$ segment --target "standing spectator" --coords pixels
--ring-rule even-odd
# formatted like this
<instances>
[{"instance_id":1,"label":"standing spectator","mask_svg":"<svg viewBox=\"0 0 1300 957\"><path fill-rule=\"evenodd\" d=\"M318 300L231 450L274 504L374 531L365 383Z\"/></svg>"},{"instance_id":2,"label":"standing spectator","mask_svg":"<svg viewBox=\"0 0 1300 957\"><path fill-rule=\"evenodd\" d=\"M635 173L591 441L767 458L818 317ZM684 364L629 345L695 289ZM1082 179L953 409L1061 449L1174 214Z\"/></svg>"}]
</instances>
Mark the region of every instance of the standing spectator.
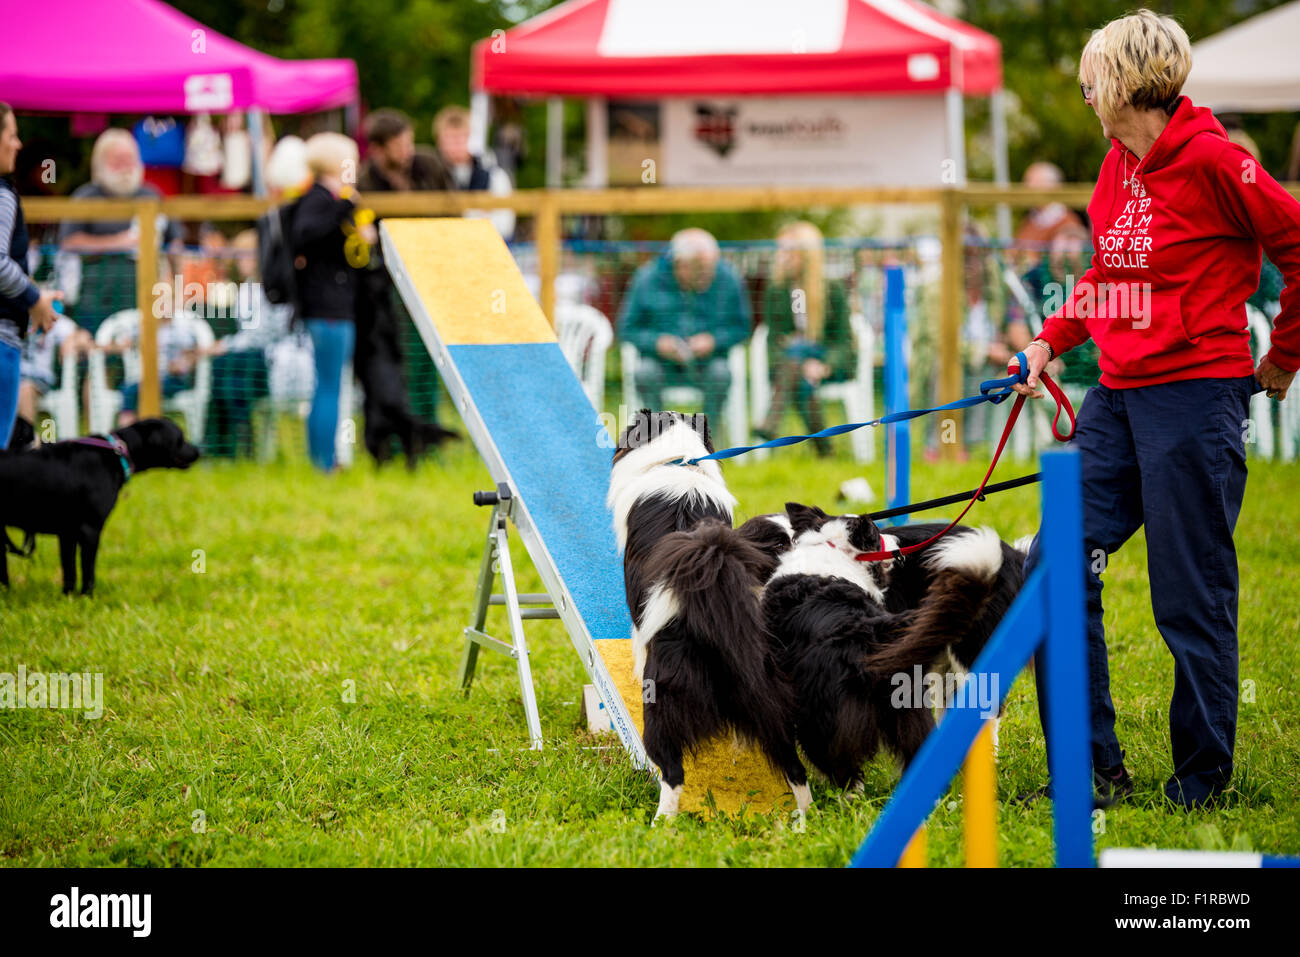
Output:
<instances>
[{"instance_id":1,"label":"standing spectator","mask_svg":"<svg viewBox=\"0 0 1300 957\"><path fill-rule=\"evenodd\" d=\"M27 274L28 236L20 203L11 178L16 166L17 155L22 146L13 112L8 104L0 102L0 451L8 447L17 413L20 387L21 343L30 323L47 331L58 318L53 303L62 296L52 291L41 292Z\"/></svg>"},{"instance_id":2,"label":"standing spectator","mask_svg":"<svg viewBox=\"0 0 1300 957\"><path fill-rule=\"evenodd\" d=\"M299 202L290 231L290 245L304 263L298 271L298 304L314 347L316 383L307 425L309 453L312 463L327 473L336 468L335 442L339 423L340 392L343 372L352 359L355 342L355 311L359 268L365 267L376 236L372 222L357 223L356 192L345 180L345 171L357 168L358 152L355 142L340 133L318 133L306 142L306 160L315 180Z\"/></svg>"},{"instance_id":3,"label":"standing spectator","mask_svg":"<svg viewBox=\"0 0 1300 957\"><path fill-rule=\"evenodd\" d=\"M93 335L105 318L116 311L137 307L133 257L138 246L139 226L131 221L65 221L59 230L60 253L79 256L79 287L75 300L75 315L79 324ZM91 160L92 181L77 188L72 194L73 199L108 198L139 198L162 199L156 188L143 182L144 171L137 142L129 131L110 127L95 140ZM171 257L171 272L180 273L181 234L177 224L160 215L158 236Z\"/></svg>"},{"instance_id":4,"label":"standing spectator","mask_svg":"<svg viewBox=\"0 0 1300 957\"><path fill-rule=\"evenodd\" d=\"M378 349L407 369L407 407L393 410L396 417L411 414L436 423L440 384L433 360L419 339L408 357L402 343L402 332L415 328L395 289L382 260L381 246L374 246L371 265L361 272L357 315L357 373L368 393L378 385L368 380L372 373L369 357ZM366 130L371 150L359 178L359 187L363 192L405 190L455 191L458 185L436 150L416 146L410 117L395 109L379 109L368 116ZM403 390L388 390L393 396Z\"/></svg>"},{"instance_id":5,"label":"standing spectator","mask_svg":"<svg viewBox=\"0 0 1300 957\"><path fill-rule=\"evenodd\" d=\"M1028 252L1024 259L1016 264L1021 271L1028 268L1035 258L1033 254L1047 247L1056 235L1064 230L1085 228L1080 216L1060 202L1052 202L1030 210L1015 233L1015 243L1017 247L1028 247ZM1053 189L1061 186L1064 180L1063 172L1057 165L1045 161L1031 163L1024 173L1023 184L1030 189Z\"/></svg>"},{"instance_id":6,"label":"standing spectator","mask_svg":"<svg viewBox=\"0 0 1300 957\"><path fill-rule=\"evenodd\" d=\"M768 414L757 434L767 440L780 433L785 409L792 396L808 432L821 431L825 426L816 390L826 379L843 380L852 376L853 354L848 295L843 283L825 279L825 253L822 234L814 224L802 221L786 225L778 233L772 280L763 293L763 312L768 331L769 355L773 356L771 401ZM830 455L830 441L823 438L814 441L818 456Z\"/></svg>"},{"instance_id":7,"label":"standing spectator","mask_svg":"<svg viewBox=\"0 0 1300 957\"><path fill-rule=\"evenodd\" d=\"M366 192L383 191L456 190L458 185L436 150L416 146L411 121L403 112L393 109L379 109L370 114L366 122L366 135L370 150L358 178L358 188Z\"/></svg>"},{"instance_id":8,"label":"standing spectator","mask_svg":"<svg viewBox=\"0 0 1300 957\"><path fill-rule=\"evenodd\" d=\"M470 114L462 106L444 107L435 117L433 127L439 156L452 174L457 189L464 190L487 191L496 196L508 196L513 192L513 187L509 174L487 158L472 155L469 148ZM512 238L515 226L515 212L508 209L499 209L488 212L470 210L465 215L489 218L507 241Z\"/></svg>"},{"instance_id":9,"label":"standing spectator","mask_svg":"<svg viewBox=\"0 0 1300 957\"><path fill-rule=\"evenodd\" d=\"M1078 66L1081 88L1110 144L1090 204L1096 254L1070 300L1047 319L1040 336L1026 348L1028 381L1015 390L1040 398L1038 379L1048 361L1094 337L1099 348L1101 380L1082 403L1073 444L1080 457L1086 587L1092 763L1099 803L1111 803L1135 791L1116 732L1116 711L1111 698L1100 574L1105 560L1145 526L1154 621L1174 660L1174 688L1169 713L1173 769L1163 793L1176 807L1195 808L1216 800L1232 777L1238 702L1238 569L1233 534L1243 504L1247 474L1244 430L1253 392L1284 399L1300 366L1300 205L1227 136L1212 114L1180 94L1193 60L1186 32L1172 19L1142 9L1093 33ZM1253 363L1244 303L1256 288L1262 246L1287 280L1268 355ZM1040 553L1035 539L1027 566L1034 567Z\"/></svg>"},{"instance_id":10,"label":"standing spectator","mask_svg":"<svg viewBox=\"0 0 1300 957\"><path fill-rule=\"evenodd\" d=\"M715 435L731 380L727 362L727 351L747 338L751 330L750 306L740 279L730 266L720 261L719 247L713 236L701 229L684 229L673 236L667 253L639 269L621 310L619 334L641 352L635 378L643 400L655 410L663 409L663 388L685 384L702 390L705 409Z\"/></svg>"}]
</instances>

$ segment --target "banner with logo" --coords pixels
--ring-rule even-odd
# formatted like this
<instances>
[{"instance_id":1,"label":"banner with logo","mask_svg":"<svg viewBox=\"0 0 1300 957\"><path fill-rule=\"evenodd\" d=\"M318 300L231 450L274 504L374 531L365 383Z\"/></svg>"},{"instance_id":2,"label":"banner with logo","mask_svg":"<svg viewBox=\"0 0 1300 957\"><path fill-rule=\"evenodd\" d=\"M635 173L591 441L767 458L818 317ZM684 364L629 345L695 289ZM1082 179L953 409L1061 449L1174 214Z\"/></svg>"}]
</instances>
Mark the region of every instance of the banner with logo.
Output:
<instances>
[{"instance_id":1,"label":"banner with logo","mask_svg":"<svg viewBox=\"0 0 1300 957\"><path fill-rule=\"evenodd\" d=\"M658 182L667 185L765 185L769 184L941 186L947 155L943 96L912 96L888 97L713 97L664 99L660 105Z\"/></svg>"}]
</instances>

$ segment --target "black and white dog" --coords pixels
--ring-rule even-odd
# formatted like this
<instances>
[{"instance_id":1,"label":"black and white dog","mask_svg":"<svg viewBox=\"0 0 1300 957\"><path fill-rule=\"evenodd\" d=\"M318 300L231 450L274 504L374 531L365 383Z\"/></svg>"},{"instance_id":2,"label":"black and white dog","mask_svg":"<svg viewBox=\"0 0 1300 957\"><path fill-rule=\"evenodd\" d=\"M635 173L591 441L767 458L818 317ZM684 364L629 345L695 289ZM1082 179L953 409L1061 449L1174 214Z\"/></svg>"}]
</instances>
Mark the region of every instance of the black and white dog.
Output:
<instances>
[{"instance_id":1,"label":"black and white dog","mask_svg":"<svg viewBox=\"0 0 1300 957\"><path fill-rule=\"evenodd\" d=\"M968 670L1022 584L1021 556L988 529L957 528L935 544L904 558L862 563L857 556L922 542L943 528L939 525L904 526L883 535L871 519L852 515L832 517L816 508L790 503L785 516L763 516L745 525L754 539L764 535L779 548L780 532L789 524L789 546L778 553L778 566L765 587L762 603L766 626L775 644L779 665L795 682L797 738L810 761L839 787L861 788L863 766L883 745L907 764L913 759L935 724L929 708L913 706L910 695L900 708L897 676L914 668Z\"/></svg>"},{"instance_id":2,"label":"black and white dog","mask_svg":"<svg viewBox=\"0 0 1300 957\"><path fill-rule=\"evenodd\" d=\"M774 558L732 527L733 499L714 460L691 466L674 463L713 452L705 416L640 410L621 436L614 455L608 500L625 566L626 597L633 621L634 673L645 689L644 738L647 754L661 770L661 793L656 817L676 814L684 779L683 756L722 731L732 731L754 743L789 783L799 809L806 810L812 800L795 744L793 689L777 667L759 604L759 590L775 568Z\"/></svg>"}]
</instances>

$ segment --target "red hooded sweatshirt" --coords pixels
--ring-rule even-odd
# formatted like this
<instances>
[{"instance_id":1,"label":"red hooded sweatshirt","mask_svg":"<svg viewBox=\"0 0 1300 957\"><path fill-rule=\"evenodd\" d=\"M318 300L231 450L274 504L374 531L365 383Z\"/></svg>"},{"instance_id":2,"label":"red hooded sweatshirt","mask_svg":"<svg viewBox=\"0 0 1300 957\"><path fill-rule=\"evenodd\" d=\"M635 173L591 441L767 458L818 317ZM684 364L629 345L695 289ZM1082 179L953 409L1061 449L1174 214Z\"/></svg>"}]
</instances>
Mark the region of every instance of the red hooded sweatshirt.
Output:
<instances>
[{"instance_id":1,"label":"red hooded sweatshirt","mask_svg":"<svg viewBox=\"0 0 1300 957\"><path fill-rule=\"evenodd\" d=\"M1258 287L1262 246L1286 279L1279 313L1275 320L1269 359L1284 372L1300 369L1300 206L1244 149L1230 142L1209 109L1197 108L1184 96L1147 155L1140 159L1113 139L1087 210L1092 221L1094 253L1091 266L1046 322L1041 335L1059 355L1092 337L1100 348L1101 384L1118 390L1188 379L1244 377L1254 372L1244 303Z\"/></svg>"}]
</instances>

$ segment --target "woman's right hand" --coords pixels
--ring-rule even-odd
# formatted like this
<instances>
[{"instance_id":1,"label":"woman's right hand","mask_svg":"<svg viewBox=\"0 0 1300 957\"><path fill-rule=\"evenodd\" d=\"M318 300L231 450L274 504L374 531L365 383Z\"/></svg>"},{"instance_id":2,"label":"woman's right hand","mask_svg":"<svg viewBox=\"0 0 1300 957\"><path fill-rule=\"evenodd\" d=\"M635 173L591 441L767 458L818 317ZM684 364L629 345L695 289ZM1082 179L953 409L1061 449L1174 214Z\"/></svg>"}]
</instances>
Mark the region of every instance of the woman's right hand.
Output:
<instances>
[{"instance_id":1,"label":"woman's right hand","mask_svg":"<svg viewBox=\"0 0 1300 957\"><path fill-rule=\"evenodd\" d=\"M1039 378L1050 360L1049 351L1035 343L1031 343L1023 350L1028 362L1028 375L1026 383L1016 383L1011 387L1019 394L1034 398L1043 398L1046 394L1038 388L1040 384ZM1019 370L1019 360L1014 355L1008 363L1008 372L1015 372Z\"/></svg>"},{"instance_id":2,"label":"woman's right hand","mask_svg":"<svg viewBox=\"0 0 1300 957\"><path fill-rule=\"evenodd\" d=\"M54 290L46 290L41 292L38 300L29 310L29 316L30 322L44 332L52 328L59 316L52 305L63 298L62 292Z\"/></svg>"}]
</instances>

